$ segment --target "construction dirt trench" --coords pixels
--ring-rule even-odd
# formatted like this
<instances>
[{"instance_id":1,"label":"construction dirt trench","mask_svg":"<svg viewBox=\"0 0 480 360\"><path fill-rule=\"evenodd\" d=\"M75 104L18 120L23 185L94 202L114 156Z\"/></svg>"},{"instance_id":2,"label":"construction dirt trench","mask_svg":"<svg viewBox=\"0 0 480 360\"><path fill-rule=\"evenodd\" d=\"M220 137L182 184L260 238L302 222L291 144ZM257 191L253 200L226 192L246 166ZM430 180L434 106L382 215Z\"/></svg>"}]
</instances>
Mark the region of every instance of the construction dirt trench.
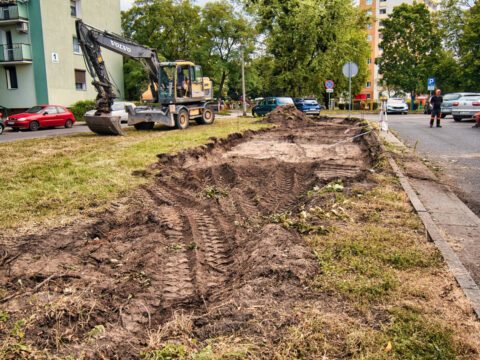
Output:
<instances>
[{"instance_id":1,"label":"construction dirt trench","mask_svg":"<svg viewBox=\"0 0 480 360\"><path fill-rule=\"evenodd\" d=\"M305 285L319 270L318 261L300 234L270 220L274 214L297 213L304 207L316 206L306 192L317 186L322 186L341 178L346 187L366 183L379 146L372 134L341 142L365 131L361 123L340 119L311 119L294 110L275 112L262 121L278 124L275 128L230 135L227 139L212 139L208 144L174 155L159 155L157 163L148 170L154 175L151 182L136 190L133 197L120 205L113 204L97 219L53 230L45 234L23 237L3 246L4 256L0 263L0 279L3 287L15 295L3 299L0 307L26 315L30 309L56 304L36 318L27 340L38 348L57 352L58 339L68 345L69 353L83 353L85 358L136 358L151 332L159 329L179 313L189 314L194 324L194 334L199 340L229 335L240 330L273 341L295 319L287 315L304 300L317 296ZM105 331L104 335L86 349L82 339L100 324ZM22 279L23 292L18 292L17 279Z\"/></svg>"}]
</instances>

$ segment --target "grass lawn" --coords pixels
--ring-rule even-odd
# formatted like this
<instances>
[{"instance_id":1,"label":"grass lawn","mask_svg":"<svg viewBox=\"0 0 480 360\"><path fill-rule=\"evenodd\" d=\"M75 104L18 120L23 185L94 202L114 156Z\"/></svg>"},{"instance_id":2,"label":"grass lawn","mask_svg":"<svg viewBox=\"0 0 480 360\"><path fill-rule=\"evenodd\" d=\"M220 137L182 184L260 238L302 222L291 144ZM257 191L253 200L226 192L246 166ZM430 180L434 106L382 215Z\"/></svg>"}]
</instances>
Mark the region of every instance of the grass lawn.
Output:
<instances>
[{"instance_id":1,"label":"grass lawn","mask_svg":"<svg viewBox=\"0 0 480 360\"><path fill-rule=\"evenodd\" d=\"M33 139L4 144L0 144L0 151L3 155L0 167L0 187L3 191L0 201L0 228L5 230L21 227L27 228L39 223L61 223L65 220L73 218L81 212L100 207L113 199L126 195L129 190L147 181L147 177L133 175L136 169L144 173L146 167L156 161L156 154L172 153L206 143L210 137L224 137L231 133L244 131L248 129L258 129L268 126L264 124L254 124L258 120L251 118L217 120L212 126L192 126L185 131L175 130L157 126L153 131L138 131L128 127L126 137L109 137L88 133L44 139Z\"/></svg>"}]
</instances>

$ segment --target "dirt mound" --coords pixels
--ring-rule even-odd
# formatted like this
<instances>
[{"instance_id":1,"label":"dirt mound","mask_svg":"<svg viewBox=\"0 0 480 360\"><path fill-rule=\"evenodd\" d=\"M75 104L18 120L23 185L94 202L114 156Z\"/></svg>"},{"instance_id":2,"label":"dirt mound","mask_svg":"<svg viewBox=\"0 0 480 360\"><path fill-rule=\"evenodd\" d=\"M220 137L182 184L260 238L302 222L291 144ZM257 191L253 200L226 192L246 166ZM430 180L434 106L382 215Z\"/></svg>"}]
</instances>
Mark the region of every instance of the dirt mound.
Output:
<instances>
[{"instance_id":1,"label":"dirt mound","mask_svg":"<svg viewBox=\"0 0 480 360\"><path fill-rule=\"evenodd\" d=\"M277 124L283 127L292 128L303 126L312 125L314 122L303 112L298 110L294 105L289 105L283 106L277 108L268 114L262 121L262 123L268 123Z\"/></svg>"},{"instance_id":2,"label":"dirt mound","mask_svg":"<svg viewBox=\"0 0 480 360\"><path fill-rule=\"evenodd\" d=\"M292 309L305 299L314 296L305 284L318 270L318 262L297 232L273 223L272 219L289 212L296 213L307 203L306 194L316 186L321 186L340 176L348 184L364 178L371 164L369 147L361 137L354 142L333 147L328 146L345 138L348 125L333 124L292 130L281 128L253 133L231 135L227 140L212 139L212 143L174 156L159 156L158 164L149 171L155 173L155 180L139 189L125 204L112 204L111 209L90 223L59 229L45 235L11 240L4 244L0 266L0 282L3 289L0 309L8 315L12 324L20 319L29 319L24 340L31 346L58 355L74 354L88 359L109 358L138 359L140 349L145 348L149 336L184 311L193 319L193 332L199 340L231 334L240 331L274 341L294 319ZM275 111L266 120L289 124L312 122L293 107ZM258 147L268 156L258 156Z\"/></svg>"}]
</instances>

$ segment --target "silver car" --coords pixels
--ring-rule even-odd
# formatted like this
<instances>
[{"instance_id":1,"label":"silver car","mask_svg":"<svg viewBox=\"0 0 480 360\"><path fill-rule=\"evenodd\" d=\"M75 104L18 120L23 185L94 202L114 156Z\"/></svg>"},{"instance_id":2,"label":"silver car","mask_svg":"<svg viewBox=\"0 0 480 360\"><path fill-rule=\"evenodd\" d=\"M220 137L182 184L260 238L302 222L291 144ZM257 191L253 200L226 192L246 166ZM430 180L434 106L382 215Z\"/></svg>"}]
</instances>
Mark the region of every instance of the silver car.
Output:
<instances>
[{"instance_id":1,"label":"silver car","mask_svg":"<svg viewBox=\"0 0 480 360\"><path fill-rule=\"evenodd\" d=\"M475 115L480 112L480 95L475 96L466 96L462 97L457 101L453 103L452 112L453 117L455 121L460 121L465 118L471 119Z\"/></svg>"},{"instance_id":2,"label":"silver car","mask_svg":"<svg viewBox=\"0 0 480 360\"><path fill-rule=\"evenodd\" d=\"M454 103L459 101L462 97L467 96L480 95L480 93L458 92L460 93L449 93L444 95L443 98L443 103L441 104L441 108L442 118L452 114L453 106Z\"/></svg>"},{"instance_id":3,"label":"silver car","mask_svg":"<svg viewBox=\"0 0 480 360\"><path fill-rule=\"evenodd\" d=\"M120 102L114 102L112 106L112 116L120 116L121 118L121 122L123 123L128 121L128 114L125 109L127 105L131 105L134 109L136 107L134 103L128 102L122 102L118 101ZM95 110L91 110L87 112L84 114L87 116L92 116L95 114Z\"/></svg>"},{"instance_id":4,"label":"silver car","mask_svg":"<svg viewBox=\"0 0 480 360\"><path fill-rule=\"evenodd\" d=\"M408 114L408 105L403 98L389 98L387 101L386 106L386 110L387 114L394 113Z\"/></svg>"}]
</instances>

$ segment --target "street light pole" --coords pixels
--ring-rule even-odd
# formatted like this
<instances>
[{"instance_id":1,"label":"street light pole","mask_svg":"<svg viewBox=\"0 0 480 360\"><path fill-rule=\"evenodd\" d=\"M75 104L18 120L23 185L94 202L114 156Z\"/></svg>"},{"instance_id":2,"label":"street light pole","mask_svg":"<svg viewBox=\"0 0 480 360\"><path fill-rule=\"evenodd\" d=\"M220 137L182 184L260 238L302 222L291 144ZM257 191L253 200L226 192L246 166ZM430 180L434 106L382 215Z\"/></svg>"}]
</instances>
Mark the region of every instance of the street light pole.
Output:
<instances>
[{"instance_id":1,"label":"street light pole","mask_svg":"<svg viewBox=\"0 0 480 360\"><path fill-rule=\"evenodd\" d=\"M242 56L241 54L242 60L242 95L243 115L244 117L247 115L246 112L246 99L245 80L245 68L244 55L244 51L242 48Z\"/></svg>"}]
</instances>

